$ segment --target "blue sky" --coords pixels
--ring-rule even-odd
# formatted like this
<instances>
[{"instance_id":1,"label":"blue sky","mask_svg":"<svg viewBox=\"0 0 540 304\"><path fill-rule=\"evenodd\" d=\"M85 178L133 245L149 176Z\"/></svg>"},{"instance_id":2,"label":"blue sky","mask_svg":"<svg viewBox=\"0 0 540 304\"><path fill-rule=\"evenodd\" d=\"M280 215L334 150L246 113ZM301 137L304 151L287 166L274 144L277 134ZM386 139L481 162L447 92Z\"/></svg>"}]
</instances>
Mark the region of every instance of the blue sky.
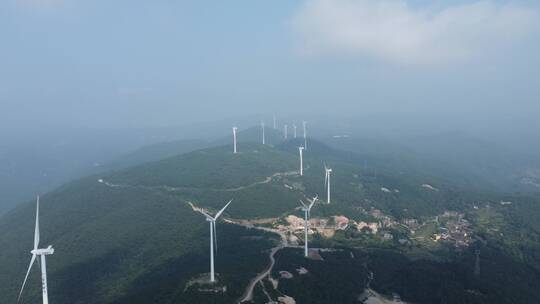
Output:
<instances>
[{"instance_id":1,"label":"blue sky","mask_svg":"<svg viewBox=\"0 0 540 304\"><path fill-rule=\"evenodd\" d=\"M396 0L222 1L3 0L0 6L0 126L23 125L41 127L53 124L71 126L127 126L168 125L232 115L322 113L351 116L401 117L402 121L421 119L434 123L485 128L497 125L540 131L537 121L540 71L539 5L532 1L417 1Z\"/></svg>"}]
</instances>

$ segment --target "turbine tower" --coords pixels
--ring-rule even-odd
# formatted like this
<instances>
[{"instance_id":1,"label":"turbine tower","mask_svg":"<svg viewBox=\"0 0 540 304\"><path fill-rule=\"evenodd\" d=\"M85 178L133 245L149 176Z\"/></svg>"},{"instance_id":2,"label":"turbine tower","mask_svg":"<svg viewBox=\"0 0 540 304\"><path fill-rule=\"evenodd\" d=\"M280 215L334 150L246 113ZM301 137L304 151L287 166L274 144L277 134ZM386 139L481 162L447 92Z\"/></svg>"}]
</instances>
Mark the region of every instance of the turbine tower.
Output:
<instances>
[{"instance_id":1,"label":"turbine tower","mask_svg":"<svg viewBox=\"0 0 540 304\"><path fill-rule=\"evenodd\" d=\"M299 147L300 164L300 176L303 176L303 153L304 147Z\"/></svg>"},{"instance_id":2,"label":"turbine tower","mask_svg":"<svg viewBox=\"0 0 540 304\"><path fill-rule=\"evenodd\" d=\"M333 170L325 165L325 185L327 188L327 202L329 205L331 201L330 196L331 191L330 182L330 178L332 171Z\"/></svg>"},{"instance_id":3,"label":"turbine tower","mask_svg":"<svg viewBox=\"0 0 540 304\"><path fill-rule=\"evenodd\" d=\"M232 201L231 199L214 217L211 216L205 212L201 210L201 214L202 213L205 215L206 219L210 224L210 282L215 282L214 263L214 242L215 244L215 249L217 253L217 249L216 226L216 221L219 217L229 205Z\"/></svg>"},{"instance_id":4,"label":"turbine tower","mask_svg":"<svg viewBox=\"0 0 540 304\"><path fill-rule=\"evenodd\" d=\"M237 152L237 127L234 127L232 128L233 132L233 153L236 154Z\"/></svg>"},{"instance_id":5,"label":"turbine tower","mask_svg":"<svg viewBox=\"0 0 540 304\"><path fill-rule=\"evenodd\" d=\"M52 255L54 252L54 250L50 244L46 249L39 249L40 234L39 231L39 195L37 198L35 230L34 241L34 248L31 252L32 256L31 261L21 288L18 298L18 302L20 301L25 285L32 267L35 261L38 256L40 257L41 265L41 280L43 300L43 304L48 304L47 280L46 269L46 255Z\"/></svg>"},{"instance_id":6,"label":"turbine tower","mask_svg":"<svg viewBox=\"0 0 540 304\"><path fill-rule=\"evenodd\" d=\"M262 137L262 144L265 145L265 125L264 121L261 121Z\"/></svg>"},{"instance_id":7,"label":"turbine tower","mask_svg":"<svg viewBox=\"0 0 540 304\"><path fill-rule=\"evenodd\" d=\"M296 124L293 124L293 130L294 130L293 134L294 138L297 138L297 128Z\"/></svg>"},{"instance_id":8,"label":"turbine tower","mask_svg":"<svg viewBox=\"0 0 540 304\"><path fill-rule=\"evenodd\" d=\"M309 205L305 204L301 199L300 201L303 207L301 207L305 214L305 221L304 226L305 236L304 249L305 257L308 257L308 230L310 215L310 211L313 206L316 202L319 196L315 196L310 202L309 198L308 200L310 203Z\"/></svg>"},{"instance_id":9,"label":"turbine tower","mask_svg":"<svg viewBox=\"0 0 540 304\"><path fill-rule=\"evenodd\" d=\"M304 143L304 147L307 151L307 139L306 124L307 122L306 121L302 121L303 127L303 131Z\"/></svg>"},{"instance_id":10,"label":"turbine tower","mask_svg":"<svg viewBox=\"0 0 540 304\"><path fill-rule=\"evenodd\" d=\"M285 123L284 128L284 139L286 140L288 137L288 127Z\"/></svg>"}]
</instances>

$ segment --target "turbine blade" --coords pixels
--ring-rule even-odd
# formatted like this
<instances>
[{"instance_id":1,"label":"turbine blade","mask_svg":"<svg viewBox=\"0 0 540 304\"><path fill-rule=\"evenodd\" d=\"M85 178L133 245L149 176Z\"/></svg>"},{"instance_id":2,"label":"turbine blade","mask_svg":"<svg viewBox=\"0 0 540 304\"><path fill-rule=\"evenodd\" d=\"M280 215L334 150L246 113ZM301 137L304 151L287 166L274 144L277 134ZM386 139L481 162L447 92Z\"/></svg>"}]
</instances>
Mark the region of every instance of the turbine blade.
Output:
<instances>
[{"instance_id":1,"label":"turbine blade","mask_svg":"<svg viewBox=\"0 0 540 304\"><path fill-rule=\"evenodd\" d=\"M39 196L37 196L36 209L36 219L35 226L34 245L34 249L37 249L39 245L40 238L39 227Z\"/></svg>"},{"instance_id":2,"label":"turbine blade","mask_svg":"<svg viewBox=\"0 0 540 304\"><path fill-rule=\"evenodd\" d=\"M318 196L314 197L314 198L311 202L308 208L310 210L317 200L318 198Z\"/></svg>"},{"instance_id":3,"label":"turbine blade","mask_svg":"<svg viewBox=\"0 0 540 304\"><path fill-rule=\"evenodd\" d=\"M299 200L301 203L303 207L308 208L308 206L301 200Z\"/></svg>"},{"instance_id":4,"label":"turbine blade","mask_svg":"<svg viewBox=\"0 0 540 304\"><path fill-rule=\"evenodd\" d=\"M224 211L229 205L232 201L232 199L218 212L215 216L216 221L218 218Z\"/></svg>"},{"instance_id":5,"label":"turbine blade","mask_svg":"<svg viewBox=\"0 0 540 304\"><path fill-rule=\"evenodd\" d=\"M21 298L22 294L22 293L24 289L25 285L26 282L32 267L34 262L35 262L36 258L36 254L33 254L27 271L26 275L21 288L18 298L17 302L18 304Z\"/></svg>"}]
</instances>

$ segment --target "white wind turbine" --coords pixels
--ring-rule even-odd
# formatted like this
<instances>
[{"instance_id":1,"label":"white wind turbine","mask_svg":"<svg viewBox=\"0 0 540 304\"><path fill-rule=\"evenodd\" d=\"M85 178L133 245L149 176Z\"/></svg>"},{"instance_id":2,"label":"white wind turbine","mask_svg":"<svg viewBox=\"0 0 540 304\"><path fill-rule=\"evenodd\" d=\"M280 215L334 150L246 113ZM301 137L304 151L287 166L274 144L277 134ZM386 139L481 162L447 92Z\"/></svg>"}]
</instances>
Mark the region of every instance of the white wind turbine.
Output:
<instances>
[{"instance_id":1,"label":"white wind turbine","mask_svg":"<svg viewBox=\"0 0 540 304\"><path fill-rule=\"evenodd\" d=\"M234 146L233 150L234 152L232 153L236 154L237 152L237 127L234 127L232 128L233 132L233 148Z\"/></svg>"},{"instance_id":2,"label":"white wind turbine","mask_svg":"<svg viewBox=\"0 0 540 304\"><path fill-rule=\"evenodd\" d=\"M300 164L300 176L303 176L303 153L304 147L299 147Z\"/></svg>"},{"instance_id":3,"label":"white wind turbine","mask_svg":"<svg viewBox=\"0 0 540 304\"><path fill-rule=\"evenodd\" d=\"M265 145L265 125L264 121L261 121L262 137L262 144Z\"/></svg>"},{"instance_id":4,"label":"white wind turbine","mask_svg":"<svg viewBox=\"0 0 540 304\"><path fill-rule=\"evenodd\" d=\"M294 138L297 138L297 128L296 124L293 124L293 130L294 130L293 134Z\"/></svg>"},{"instance_id":5,"label":"white wind turbine","mask_svg":"<svg viewBox=\"0 0 540 304\"><path fill-rule=\"evenodd\" d=\"M284 139L286 140L288 137L288 127L285 123L284 128Z\"/></svg>"},{"instance_id":6,"label":"white wind turbine","mask_svg":"<svg viewBox=\"0 0 540 304\"><path fill-rule=\"evenodd\" d=\"M318 198L318 196L316 196L311 200L309 205L305 204L301 199L300 201L302 205L302 210L304 211L305 215L305 221L304 226L305 236L304 249L305 257L308 257L308 230L310 215L310 211L313 206L316 202Z\"/></svg>"},{"instance_id":7,"label":"white wind turbine","mask_svg":"<svg viewBox=\"0 0 540 304\"><path fill-rule=\"evenodd\" d=\"M40 257L41 265L41 272L43 304L48 304L47 280L46 269L46 261L45 256L54 254L54 250L50 244L46 249L39 249L40 234L39 231L39 197L38 195L37 200L35 229L34 242L34 248L31 252L32 256L31 261L21 288L17 302L19 302L21 298L23 291L31 269L35 261L38 256Z\"/></svg>"},{"instance_id":8,"label":"white wind turbine","mask_svg":"<svg viewBox=\"0 0 540 304\"><path fill-rule=\"evenodd\" d=\"M330 182L330 178L332 171L333 170L325 165L325 185L327 188L327 202L329 205L331 201L330 197L331 189Z\"/></svg>"},{"instance_id":9,"label":"white wind turbine","mask_svg":"<svg viewBox=\"0 0 540 304\"><path fill-rule=\"evenodd\" d=\"M303 127L303 131L304 143L304 147L307 151L307 136L306 125L306 121L302 121Z\"/></svg>"},{"instance_id":10,"label":"white wind turbine","mask_svg":"<svg viewBox=\"0 0 540 304\"><path fill-rule=\"evenodd\" d=\"M206 220L211 223L210 224L210 282L215 282L214 265L214 242L216 246L216 252L217 250L216 226L216 221L219 217L229 205L232 201L231 199L214 217L211 216L205 212L201 210L202 213L206 216Z\"/></svg>"}]
</instances>

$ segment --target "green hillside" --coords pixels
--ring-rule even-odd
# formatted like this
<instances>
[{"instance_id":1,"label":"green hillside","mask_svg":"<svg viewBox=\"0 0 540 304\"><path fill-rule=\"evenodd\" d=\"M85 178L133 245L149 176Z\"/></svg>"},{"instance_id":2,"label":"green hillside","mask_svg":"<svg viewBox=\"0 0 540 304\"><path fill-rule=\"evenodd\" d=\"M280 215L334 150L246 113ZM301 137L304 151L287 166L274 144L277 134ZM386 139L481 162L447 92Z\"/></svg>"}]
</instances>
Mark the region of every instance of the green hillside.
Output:
<instances>
[{"instance_id":1,"label":"green hillside","mask_svg":"<svg viewBox=\"0 0 540 304\"><path fill-rule=\"evenodd\" d=\"M441 287L441 284L453 284L461 275L460 252L448 246L433 244L430 222L445 211L460 211L471 224L476 244L487 243L484 252L497 252L496 259L508 262L498 270L504 275L519 267L526 278L534 278L539 273L534 262L538 256L540 241L533 218L526 210L537 210L534 199L525 199L520 196L500 197L492 193L479 193L456 187L443 179L412 172L395 171L385 168L365 168L356 155L334 149L311 139L306 152L304 177L298 174L299 159L297 148L302 141L292 139L273 146L244 142L239 145L239 153L233 154L231 145L199 150L69 183L43 197L41 210L42 246L53 244L57 252L48 259L50 302L59 303L232 303L241 296L250 280L268 264L268 250L276 244L278 235L222 222L218 224L219 251L216 260L219 283L228 287L225 293L202 292L186 284L208 270L208 225L203 216L192 210L188 202L214 212L230 199L235 199L223 216L227 219L256 219L279 218L289 214L300 216L298 200L318 194L323 202L326 197L324 186L324 163L332 167L332 204L317 204L311 216L327 218L334 215L344 215L355 221L391 221L394 225L382 228L379 234L367 234L349 227L329 239L314 234L315 244L325 247L365 248L390 250L400 258L389 255L394 262L405 261L395 267L379 259L363 261L379 275L373 283L383 292L399 291L409 299L428 304L433 298L421 296L420 286L397 275L404 271L414 272L415 267L423 268L427 276L435 275L433 264L451 268L448 276L436 282L438 289L460 298L465 287ZM34 203L27 203L0 218L0 270L0 303L13 303L25 273L33 240ZM334 270L340 273L347 269L348 260L341 255L326 255L334 265L316 262L306 264L316 268L318 277ZM24 298L24 303L37 302L40 296L38 267L32 272ZM304 281L295 281L284 285L285 290L307 301L308 295L297 290L302 286L313 288L317 280L311 279ZM294 247L277 255L279 266L292 267L301 262ZM417 235L410 235L399 221L412 218L427 224L419 228ZM516 285L523 284L518 279L511 283L500 281L482 285L483 293L501 288L502 284ZM351 292L366 284L361 280L350 282L347 288ZM352 278L360 274L365 275L366 268L346 272ZM497 199L508 199L516 202L513 206L499 205ZM321 297L336 297L330 292L320 291ZM394 280L382 274L395 272L398 279ZM388 234L396 237L388 242L381 237ZM382 213L385 218L374 218L374 211ZM524 300L534 297L535 293L523 295ZM404 238L408 245L399 245L399 238ZM348 294L342 296L349 301L355 296ZM329 273L327 278L338 277L337 273ZM426 237L424 241L413 240L418 236ZM472 245L466 251L469 257L473 249ZM369 253L354 253L361 257Z\"/></svg>"},{"instance_id":2,"label":"green hillside","mask_svg":"<svg viewBox=\"0 0 540 304\"><path fill-rule=\"evenodd\" d=\"M291 209L301 194L277 186L272 179L266 184L266 178L276 173L293 169L297 162L291 155L259 145L246 146L243 152L233 155L229 146L198 151L102 176L94 176L70 183L42 197L41 227L42 245L53 244L57 252L48 260L48 272L51 279L49 292L56 303L88 303L147 303L161 298L173 300L177 303L191 303L200 295L182 291L188 279L208 271L208 228L203 216L192 211L186 201L192 201L199 205L219 208L228 198L236 199L225 216L241 217L245 215L276 215ZM216 263L217 272L222 273L221 279L228 287L227 297L221 297L220 303L228 303L240 295L248 281L268 260L262 249L272 246L273 234L262 238L260 232L220 223L218 229L220 248ZM1 303L12 303L16 296L26 269L32 244L35 206L32 202L23 205L0 219L0 244L6 248L0 255L2 273L0 277ZM41 296L36 284L29 283L25 296L25 302L35 301ZM39 282L39 274L35 267L29 282ZM198 300L216 304L217 295ZM163 185L183 188L179 190L168 191ZM153 285L142 284L148 280L157 282ZM110 186L104 182L121 184L123 186ZM271 208L261 208L262 204L268 204ZM239 190L232 189L243 186L247 188Z\"/></svg>"},{"instance_id":3,"label":"green hillside","mask_svg":"<svg viewBox=\"0 0 540 304\"><path fill-rule=\"evenodd\" d=\"M97 183L93 178L72 183L42 198L41 232L43 245L53 244L57 252L48 259L50 283L49 292L56 303L148 303L148 301L121 300L131 298L134 288L140 296L152 297L177 298L187 280L194 275L208 271L208 227L202 216L195 213L183 202L157 192L140 189L110 188ZM220 249L216 264L218 272L223 273L222 279L233 287L223 303L228 303L235 296L239 296L250 275L254 275L265 263L265 257L260 250L270 247L270 243L264 239L253 241L253 237L261 234L231 225L218 224ZM2 274L0 281L2 288L0 303L13 303L26 269L33 238L33 204L28 204L3 218L0 225L2 232L0 244L6 248L0 255ZM36 302L39 297L39 273L35 267L25 294L25 302ZM162 283L167 282L170 289L163 290L161 284L139 288L134 287L150 276ZM162 270L170 267L178 272L171 274ZM178 303L192 303L182 296ZM241 275L231 269L245 269ZM236 248L244 248L240 253Z\"/></svg>"},{"instance_id":4,"label":"green hillside","mask_svg":"<svg viewBox=\"0 0 540 304\"><path fill-rule=\"evenodd\" d=\"M117 170L139 165L143 163L158 161L167 158L197 150L227 145L231 144L232 140L232 134L211 140L189 139L170 141L144 146L132 152L122 156L108 163L104 164L102 169ZM252 127L247 129L239 130L238 135L238 144L251 143L261 143L262 139L262 135L260 127ZM266 145L279 145L283 140L283 135L280 131L266 127L265 132Z\"/></svg>"},{"instance_id":5,"label":"green hillside","mask_svg":"<svg viewBox=\"0 0 540 304\"><path fill-rule=\"evenodd\" d=\"M158 186L163 185L172 187L228 189L245 185L262 180L266 177L278 172L283 172L295 169L296 162L289 154L283 153L263 145L250 144L244 146L238 154L233 154L231 145L201 150L146 164L114 174L106 179L114 183L126 183L132 185Z\"/></svg>"}]
</instances>

